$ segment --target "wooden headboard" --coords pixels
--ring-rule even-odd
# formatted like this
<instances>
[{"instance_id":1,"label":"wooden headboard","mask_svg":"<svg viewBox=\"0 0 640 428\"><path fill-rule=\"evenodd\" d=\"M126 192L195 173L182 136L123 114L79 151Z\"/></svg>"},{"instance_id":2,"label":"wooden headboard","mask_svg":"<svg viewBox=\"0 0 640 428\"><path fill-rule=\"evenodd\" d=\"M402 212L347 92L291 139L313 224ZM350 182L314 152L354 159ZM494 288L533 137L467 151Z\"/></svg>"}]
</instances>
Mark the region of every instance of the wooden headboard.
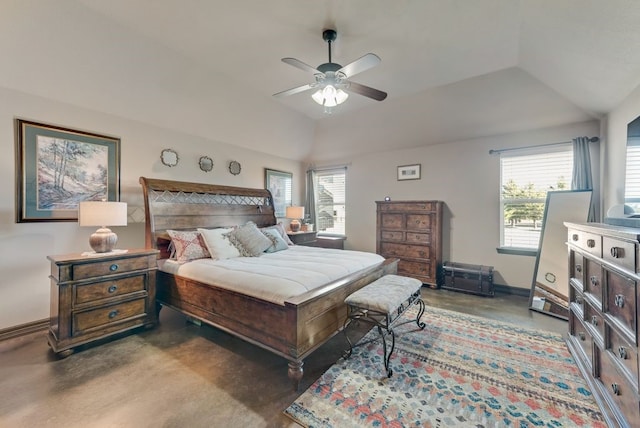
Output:
<instances>
[{"instance_id":1,"label":"wooden headboard","mask_svg":"<svg viewBox=\"0 0 640 428\"><path fill-rule=\"evenodd\" d=\"M276 224L276 219L272 196L269 190L175 181L140 177L139 181L142 186L145 206L145 248L155 248L161 251L160 258L169 258L168 245L170 241L166 230L193 230L197 228L211 228L235 226L251 221L262 227Z\"/></svg>"}]
</instances>

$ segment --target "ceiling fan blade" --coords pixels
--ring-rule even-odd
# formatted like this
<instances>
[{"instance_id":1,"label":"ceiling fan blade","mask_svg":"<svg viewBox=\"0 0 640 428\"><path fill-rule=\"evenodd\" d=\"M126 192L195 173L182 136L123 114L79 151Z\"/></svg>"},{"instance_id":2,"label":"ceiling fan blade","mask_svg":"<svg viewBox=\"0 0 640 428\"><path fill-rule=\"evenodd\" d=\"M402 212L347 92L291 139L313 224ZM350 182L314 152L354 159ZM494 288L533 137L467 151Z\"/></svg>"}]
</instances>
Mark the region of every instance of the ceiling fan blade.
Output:
<instances>
[{"instance_id":1,"label":"ceiling fan blade","mask_svg":"<svg viewBox=\"0 0 640 428\"><path fill-rule=\"evenodd\" d=\"M272 95L275 97L280 97L287 96L306 91L312 89L316 86L313 84L308 84L293 88L292 88Z\"/></svg>"},{"instance_id":2,"label":"ceiling fan blade","mask_svg":"<svg viewBox=\"0 0 640 428\"><path fill-rule=\"evenodd\" d=\"M348 86L347 90L373 99L378 101L382 101L387 97L387 93L370 87L353 82L349 82L349 86Z\"/></svg>"},{"instance_id":3,"label":"ceiling fan blade","mask_svg":"<svg viewBox=\"0 0 640 428\"><path fill-rule=\"evenodd\" d=\"M315 68L297 59L293 58L282 58L281 61L288 64L307 72L311 73L312 74L317 74L319 73L324 74Z\"/></svg>"},{"instance_id":4,"label":"ceiling fan blade","mask_svg":"<svg viewBox=\"0 0 640 428\"><path fill-rule=\"evenodd\" d=\"M368 53L356 60L344 66L335 73L344 73L348 78L354 76L354 75L369 69L379 64L381 60L378 56L372 53Z\"/></svg>"}]
</instances>

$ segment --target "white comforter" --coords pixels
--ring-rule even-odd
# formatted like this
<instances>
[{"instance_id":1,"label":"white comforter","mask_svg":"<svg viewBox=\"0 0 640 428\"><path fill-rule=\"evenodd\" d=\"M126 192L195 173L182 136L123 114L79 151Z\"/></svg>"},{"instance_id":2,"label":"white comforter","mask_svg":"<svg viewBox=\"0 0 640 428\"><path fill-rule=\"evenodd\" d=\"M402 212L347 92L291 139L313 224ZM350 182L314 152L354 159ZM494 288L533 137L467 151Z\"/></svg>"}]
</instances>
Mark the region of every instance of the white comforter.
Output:
<instances>
[{"instance_id":1,"label":"white comforter","mask_svg":"<svg viewBox=\"0 0 640 428\"><path fill-rule=\"evenodd\" d=\"M224 260L200 259L181 264L168 260L160 264L160 270L206 283L210 283L248 295L282 305L290 298L320 287L349 274L379 263L384 260L380 255L365 252L329 249L301 246L292 246L285 250L273 253L266 253L258 257L241 257Z\"/></svg>"}]
</instances>

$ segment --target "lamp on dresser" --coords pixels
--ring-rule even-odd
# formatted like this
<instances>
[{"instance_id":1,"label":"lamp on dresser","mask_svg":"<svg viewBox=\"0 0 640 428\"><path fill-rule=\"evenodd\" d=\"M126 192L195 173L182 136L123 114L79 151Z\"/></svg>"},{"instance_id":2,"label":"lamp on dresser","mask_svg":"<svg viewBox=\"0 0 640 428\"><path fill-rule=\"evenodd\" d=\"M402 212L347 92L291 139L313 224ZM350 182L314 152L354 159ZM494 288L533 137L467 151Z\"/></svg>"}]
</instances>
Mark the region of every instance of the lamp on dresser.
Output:
<instances>
[{"instance_id":1,"label":"lamp on dresser","mask_svg":"<svg viewBox=\"0 0 640 428\"><path fill-rule=\"evenodd\" d=\"M292 219L290 223L290 228L292 232L299 232L301 225L299 220L304 218L304 207L300 206L290 206L286 208L286 218Z\"/></svg>"},{"instance_id":2,"label":"lamp on dresser","mask_svg":"<svg viewBox=\"0 0 640 428\"><path fill-rule=\"evenodd\" d=\"M127 226L127 204L123 202L116 202L84 201L79 203L78 214L78 218L79 226L83 227L88 226L97 226L100 228L91 235L89 242L92 249L97 253L107 253L112 251L117 241L117 235L106 226Z\"/></svg>"}]
</instances>

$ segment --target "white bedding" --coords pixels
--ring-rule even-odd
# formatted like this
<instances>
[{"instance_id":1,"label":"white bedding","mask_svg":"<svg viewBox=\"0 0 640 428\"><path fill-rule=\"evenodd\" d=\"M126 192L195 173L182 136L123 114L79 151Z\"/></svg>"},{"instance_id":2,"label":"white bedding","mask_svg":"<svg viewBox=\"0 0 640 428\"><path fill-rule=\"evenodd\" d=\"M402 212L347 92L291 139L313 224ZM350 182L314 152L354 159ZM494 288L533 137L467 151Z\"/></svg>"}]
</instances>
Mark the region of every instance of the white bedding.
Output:
<instances>
[{"instance_id":1,"label":"white bedding","mask_svg":"<svg viewBox=\"0 0 640 428\"><path fill-rule=\"evenodd\" d=\"M206 283L214 282L219 286L248 295L282 305L291 297L300 295L357 271L379 263L385 260L380 255L366 252L298 246L291 246L289 249L272 253L265 253L259 257L238 257L224 260L200 259L181 264L170 260L163 260L158 268L163 271Z\"/></svg>"}]
</instances>

